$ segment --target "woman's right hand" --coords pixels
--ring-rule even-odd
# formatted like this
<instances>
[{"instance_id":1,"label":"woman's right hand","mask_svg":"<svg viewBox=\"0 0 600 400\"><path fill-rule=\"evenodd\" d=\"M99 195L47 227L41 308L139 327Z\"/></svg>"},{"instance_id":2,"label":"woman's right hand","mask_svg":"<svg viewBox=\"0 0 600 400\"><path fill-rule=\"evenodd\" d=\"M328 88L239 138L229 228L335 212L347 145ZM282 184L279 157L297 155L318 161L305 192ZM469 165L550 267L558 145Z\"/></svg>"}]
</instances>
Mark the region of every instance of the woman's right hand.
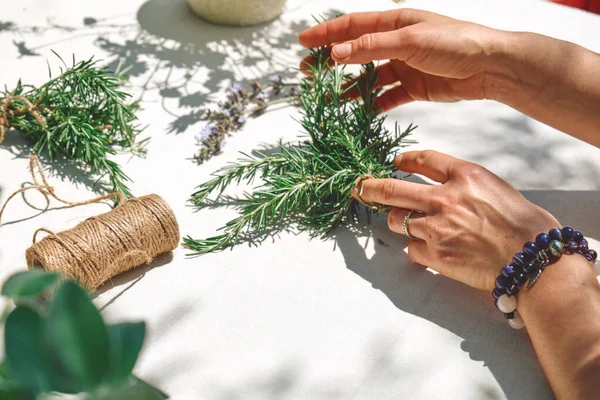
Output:
<instances>
[{"instance_id":1,"label":"woman's right hand","mask_svg":"<svg viewBox=\"0 0 600 400\"><path fill-rule=\"evenodd\" d=\"M379 100L381 107L386 110L414 100L451 101L481 99L493 97L495 77L501 74L501 64L493 62L501 48L503 32L472 23L457 20L430 12L408 9L400 9L391 11L349 14L321 24L307 30L299 36L300 43L306 47L332 46L332 59L343 64L362 64L377 60L390 60L379 67L379 85L384 86L400 82L403 84L384 93Z\"/></svg>"},{"instance_id":2,"label":"woman's right hand","mask_svg":"<svg viewBox=\"0 0 600 400\"><path fill-rule=\"evenodd\" d=\"M380 60L390 60L379 66L379 86L402 83L383 92L377 104L385 110L416 100L449 102L463 100L488 99L500 101L538 120L590 143L600 147L600 76L600 56L575 44L536 34L502 31L424 11L403 8L398 10L349 14L320 24L301 33L299 37L300 44L308 48L332 46L332 60L342 64L359 64Z\"/></svg>"}]
</instances>

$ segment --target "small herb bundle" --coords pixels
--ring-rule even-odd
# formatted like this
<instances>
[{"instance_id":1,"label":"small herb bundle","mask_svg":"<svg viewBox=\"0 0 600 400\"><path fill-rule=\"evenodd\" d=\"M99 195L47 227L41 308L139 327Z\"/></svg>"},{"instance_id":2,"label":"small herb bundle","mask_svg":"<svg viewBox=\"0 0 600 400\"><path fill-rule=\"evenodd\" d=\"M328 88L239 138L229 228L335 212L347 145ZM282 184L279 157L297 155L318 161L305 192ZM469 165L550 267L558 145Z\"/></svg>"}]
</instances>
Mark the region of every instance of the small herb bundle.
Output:
<instances>
[{"instance_id":1,"label":"small herb bundle","mask_svg":"<svg viewBox=\"0 0 600 400\"><path fill-rule=\"evenodd\" d=\"M3 138L6 129L11 128L21 132L33 145L32 153L47 154L51 159L61 156L74 160L93 173L107 175L113 190L131 196L127 183L129 179L117 163L108 158L116 153L116 146L139 154L143 153L143 143L136 141L140 131L134 123L136 104L126 104L129 95L119 90L121 82L118 76L99 65L91 58L68 67L63 60L64 68L60 68L61 74L39 87L24 84L19 80L16 89L0 91L0 143Z\"/></svg>"},{"instance_id":2,"label":"small herb bundle","mask_svg":"<svg viewBox=\"0 0 600 400\"><path fill-rule=\"evenodd\" d=\"M228 89L226 101L218 103L218 109L204 111L202 118L208 121L196 138L196 142L200 145L200 149L193 158L198 164L202 164L213 156L220 153L222 145L226 137L239 130L245 125L248 117L255 117L261 115L271 106L278 104L293 104L298 102L298 84L290 83L284 83L280 75L273 75L268 78L268 83L262 83L256 80L247 86L240 82L236 82Z\"/></svg>"},{"instance_id":3,"label":"small herb bundle","mask_svg":"<svg viewBox=\"0 0 600 400\"><path fill-rule=\"evenodd\" d=\"M361 207L351 195L352 189L360 177L390 178L395 171L393 159L400 148L406 145L404 140L414 129L411 124L403 133L397 127L394 133L384 127L385 118L375 103L379 90L377 86L377 71L372 63L363 66L361 77L352 85L350 76L344 74L342 67L330 66L330 61L323 50L312 51L312 63L306 64L311 74L302 81L300 96L302 115L301 124L309 138L296 144L280 145L278 151L269 155L258 152L218 171L212 179L199 186L190 201L197 207L207 203L211 194L221 195L229 185L243 181L251 182L256 178L261 178L263 183L250 194L233 202L239 208L239 216L221 228L222 234L203 240L195 240L190 237L184 238L184 245L194 251L193 255L217 251L233 246L241 240L257 240L284 225L293 224L301 231L307 231L312 236L323 236L342 223L356 221ZM359 101L345 101L344 97L356 85L360 95Z\"/></svg>"}]
</instances>

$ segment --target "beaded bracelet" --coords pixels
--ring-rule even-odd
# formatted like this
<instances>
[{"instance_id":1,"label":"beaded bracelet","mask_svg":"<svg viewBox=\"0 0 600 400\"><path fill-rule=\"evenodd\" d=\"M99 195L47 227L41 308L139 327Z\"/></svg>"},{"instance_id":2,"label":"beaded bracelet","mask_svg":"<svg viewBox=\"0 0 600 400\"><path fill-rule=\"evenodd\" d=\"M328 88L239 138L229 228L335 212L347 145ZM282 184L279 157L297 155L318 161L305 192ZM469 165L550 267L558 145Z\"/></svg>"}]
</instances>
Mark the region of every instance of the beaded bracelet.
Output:
<instances>
[{"instance_id":1,"label":"beaded bracelet","mask_svg":"<svg viewBox=\"0 0 600 400\"><path fill-rule=\"evenodd\" d=\"M580 231L577 231L570 227L553 228L547 233L541 233L536 237L535 242L527 242L523 247L523 251L514 255L511 263L505 265L495 282L496 288L491 292L496 305L508 320L510 326L515 329L521 329L525 326L522 319L516 310L517 304L516 295L524 284L527 283L527 288L533 286L547 266L557 261L564 254L572 254L577 253L585 256L588 261L594 263L597 258L597 251L588 248L588 242Z\"/></svg>"}]
</instances>

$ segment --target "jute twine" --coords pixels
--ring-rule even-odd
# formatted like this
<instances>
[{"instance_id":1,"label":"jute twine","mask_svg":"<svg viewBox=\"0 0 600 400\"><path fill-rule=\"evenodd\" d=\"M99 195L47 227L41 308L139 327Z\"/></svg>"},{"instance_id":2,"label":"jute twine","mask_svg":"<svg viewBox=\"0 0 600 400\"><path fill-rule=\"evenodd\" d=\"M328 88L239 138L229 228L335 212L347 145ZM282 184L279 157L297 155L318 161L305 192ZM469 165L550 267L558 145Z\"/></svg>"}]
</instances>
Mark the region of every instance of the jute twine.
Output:
<instances>
[{"instance_id":1,"label":"jute twine","mask_svg":"<svg viewBox=\"0 0 600 400\"><path fill-rule=\"evenodd\" d=\"M8 95L0 101L0 143L2 143L5 137L6 129L10 127L9 115L17 115L29 113L33 116L41 127L45 128L46 124L43 118L36 110L37 106L31 103L26 97L17 95L18 96ZM27 106L19 110L9 111L9 105L16 100L22 102Z\"/></svg>"},{"instance_id":2,"label":"jute twine","mask_svg":"<svg viewBox=\"0 0 600 400\"><path fill-rule=\"evenodd\" d=\"M49 271L62 273L64 277L78 280L87 290L94 291L103 283L121 273L143 264L148 264L157 256L175 249L178 245L180 237L178 223L172 210L162 198L154 194L138 198L126 199L122 193L114 193L79 202L71 202L58 197L47 181L38 158L32 155L29 160L33 184L18 190L9 197L0 210L0 218L10 200L20 193L35 188L47 198L52 197L69 207L94 203L118 196L121 201L118 207L106 213L89 218L72 229L62 232L56 233L44 228L38 229L33 236L33 244L26 252L26 260L29 268L43 268ZM43 231L49 235L37 243L37 235Z\"/></svg>"},{"instance_id":3,"label":"jute twine","mask_svg":"<svg viewBox=\"0 0 600 400\"><path fill-rule=\"evenodd\" d=\"M176 248L179 242L179 229L177 221L171 209L160 196L153 194L142 197L129 199L110 212L89 218L72 229L57 233L41 228L34 233L33 245L25 252L28 268L42 267L49 271L57 271L68 277L78 280L83 286L92 291L111 278L121 273L143 264L149 264L153 258ZM50 234L37 243L37 236L41 231Z\"/></svg>"}]
</instances>

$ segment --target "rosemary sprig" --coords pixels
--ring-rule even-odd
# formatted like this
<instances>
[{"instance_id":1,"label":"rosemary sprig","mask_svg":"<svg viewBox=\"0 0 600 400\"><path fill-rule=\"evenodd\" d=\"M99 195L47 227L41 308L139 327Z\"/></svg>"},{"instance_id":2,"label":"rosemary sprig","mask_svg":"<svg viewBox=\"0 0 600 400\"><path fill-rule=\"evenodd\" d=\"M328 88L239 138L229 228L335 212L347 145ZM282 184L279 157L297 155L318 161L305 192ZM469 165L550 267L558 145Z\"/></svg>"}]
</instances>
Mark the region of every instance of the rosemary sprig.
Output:
<instances>
[{"instance_id":1,"label":"rosemary sprig","mask_svg":"<svg viewBox=\"0 0 600 400\"><path fill-rule=\"evenodd\" d=\"M116 153L117 146L137 154L144 154L143 143L136 140L140 130L134 123L136 104L127 104L129 95L119 90L121 82L118 76L100 66L92 59L75 63L69 68L61 58L64 68L60 68L60 74L39 87L24 84L19 80L15 89L0 91L0 120L4 125L20 132L33 144L32 153L46 154L52 159L63 156L78 162L80 166L92 172L107 175L113 190L121 192L127 196L132 196L127 184L129 179L118 164L108 158Z\"/></svg>"},{"instance_id":2,"label":"rosemary sprig","mask_svg":"<svg viewBox=\"0 0 600 400\"><path fill-rule=\"evenodd\" d=\"M385 118L374 103L380 90L376 88L377 74L373 63L364 65L358 84L360 101L343 101L344 94L353 88L349 76L344 74L343 67L331 67L323 49L312 52L313 63L307 64L312 76L303 79L300 96L302 118L300 122L309 138L296 144L280 145L277 152L268 155L260 153L238 161L215 173L214 178L198 186L190 201L197 206L205 204L212 193L218 197L230 184L244 181L251 182L259 176L263 183L251 193L234 202L240 215L221 228L222 233L204 240L196 240L189 237L184 238L184 245L194 251L193 255L217 251L233 246L243 239L255 240L282 225L294 224L299 231L306 231L312 236L323 236L340 224L356 220L361 208L350 193L359 177L390 178L395 171L393 159L400 148L406 146L405 138L415 129L412 125L402 132L397 125L395 132L388 131L384 125Z\"/></svg>"}]
</instances>

